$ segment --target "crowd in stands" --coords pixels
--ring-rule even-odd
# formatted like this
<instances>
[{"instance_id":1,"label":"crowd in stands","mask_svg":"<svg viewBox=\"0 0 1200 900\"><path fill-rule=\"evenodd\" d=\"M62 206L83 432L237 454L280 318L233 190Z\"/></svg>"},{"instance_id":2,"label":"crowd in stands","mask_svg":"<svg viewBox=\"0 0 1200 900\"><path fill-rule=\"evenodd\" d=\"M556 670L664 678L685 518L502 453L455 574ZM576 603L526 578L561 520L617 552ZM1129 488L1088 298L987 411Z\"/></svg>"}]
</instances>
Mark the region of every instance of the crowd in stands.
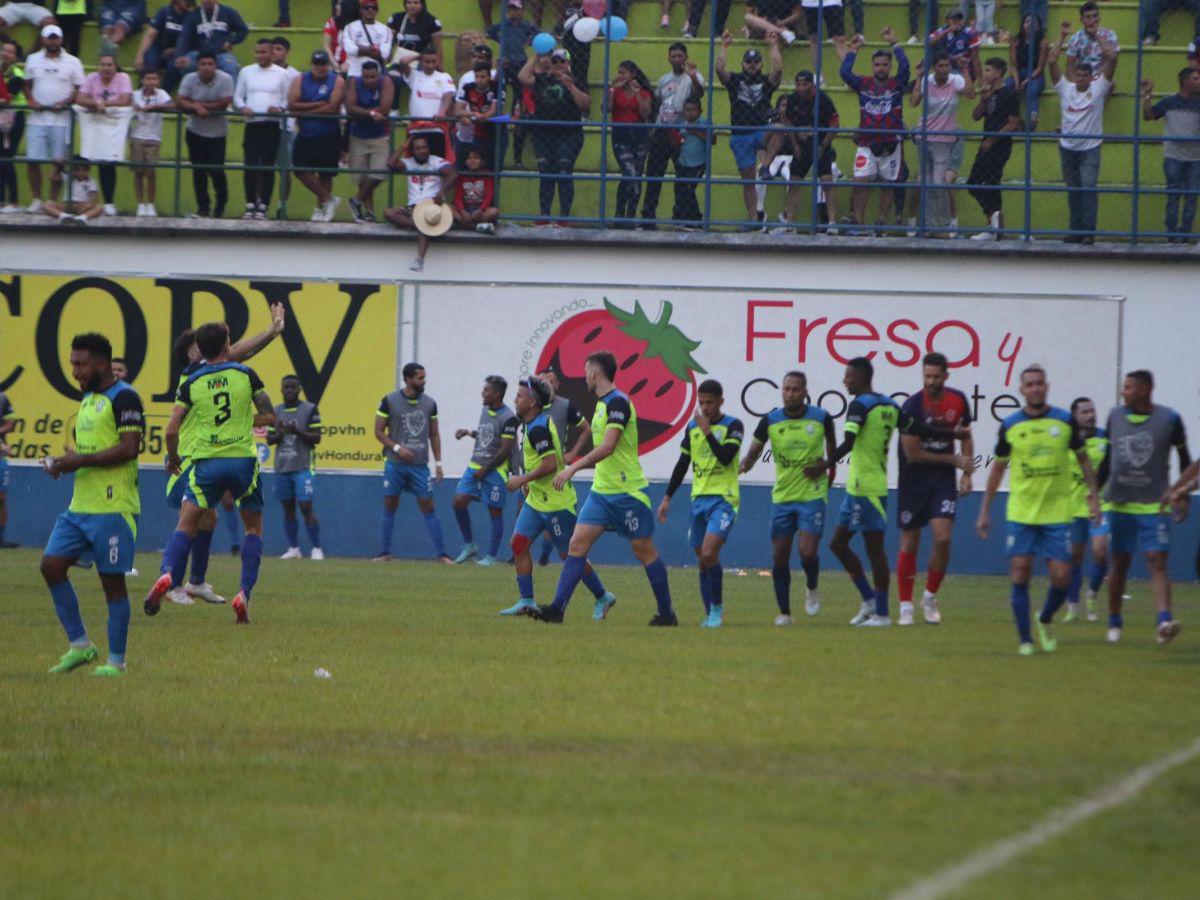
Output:
<instances>
[{"instance_id":1,"label":"crowd in stands","mask_svg":"<svg viewBox=\"0 0 1200 900\"><path fill-rule=\"evenodd\" d=\"M533 0L506 0L504 16L496 19L491 0L479 0L483 27L446 46L441 23L423 0L407 0L388 16L375 0L334 0L318 46L304 49L304 72L290 65L291 41L282 34L247 41L250 28L236 8L213 0L172 0L149 16L145 0L103 0L98 12L99 56L80 61L80 33L89 11L83 0L61 0L54 12L34 2L0 4L0 213L45 212L70 225L116 213L117 163L132 173L138 216L156 216L156 170L162 163L163 124L181 113L197 216L224 217L229 200L225 161L231 121L241 122L244 218L267 219L274 199L287 203L292 176L314 197L313 221L332 221L340 204L333 179L347 167L358 187L347 203L355 222L377 222L375 193L393 171L407 181L407 204L383 211L383 219L423 234L414 267L422 266L427 238L454 225L488 232L498 219L496 176L522 170L527 143L536 164L539 223L560 224L573 216L578 162L589 130L601 135L615 204L612 227L655 229L664 183L674 188L670 223L684 230L710 225L696 193L713 171L714 147L724 137L739 177L712 186L739 185L745 209L744 229L796 230L800 200L811 187L819 226L830 233L960 236L957 207L970 195L988 221L975 240L997 240L1004 234L1005 169L1015 146L1038 130L1047 85L1060 105L1059 158L1069 209L1066 240L1090 244L1097 234L1105 103L1114 90L1121 51L1119 36L1101 24L1102 6L1083 2L1077 23L1051 27L1047 2L1021 0L1021 27L1012 35L995 26L995 0L943 6L944 19L927 0L909 2L909 39L885 27L867 55L863 2L833 0L751 0L740 30L753 45L731 63L730 0L715 0L710 31L717 43L711 86L681 41L669 45L664 73L655 79L634 62L612 54L611 75L595 98L590 89L591 44L580 29L584 11ZM1183 243L1192 234L1200 185L1200 55L1193 40L1174 83L1158 93L1149 79L1135 86L1147 135L1159 119L1166 198L1162 236ZM836 53L841 81L859 99L859 122L843 122L825 87L820 58ZM1200 15L1200 1L1152 0L1141 17L1143 45L1159 43L1162 8L1185 7ZM795 72L785 93L783 48L807 37L813 65ZM786 195L778 225L765 220L765 196L773 183ZM706 3L692 0L682 37L695 38ZM38 35L28 54L6 30L24 23ZM712 120L713 90L728 93L729 121ZM968 137L957 124L963 100L982 132ZM137 41L132 74L120 70L118 47ZM29 202L19 200L17 161L27 160ZM852 161L838 166L837 144L853 141ZM283 0L275 27L291 27L291 12ZM958 182L970 144L976 151L965 183ZM904 123L904 104L920 112L916 126ZM554 32L552 49L540 41L543 25ZM613 15L625 14L629 1L615 0ZM669 0L663 0L662 28L669 28Z\"/></svg>"}]
</instances>

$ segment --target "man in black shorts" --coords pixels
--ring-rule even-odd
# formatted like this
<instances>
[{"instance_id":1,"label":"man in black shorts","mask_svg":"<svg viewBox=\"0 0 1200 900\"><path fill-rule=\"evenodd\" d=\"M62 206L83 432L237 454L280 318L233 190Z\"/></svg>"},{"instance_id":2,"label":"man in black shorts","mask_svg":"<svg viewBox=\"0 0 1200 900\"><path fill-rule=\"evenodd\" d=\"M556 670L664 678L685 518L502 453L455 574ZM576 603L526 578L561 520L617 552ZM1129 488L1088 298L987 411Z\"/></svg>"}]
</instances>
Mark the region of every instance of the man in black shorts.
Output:
<instances>
[{"instance_id":1,"label":"man in black shorts","mask_svg":"<svg viewBox=\"0 0 1200 900\"><path fill-rule=\"evenodd\" d=\"M332 194L332 181L337 172L341 143L340 125L337 115L341 108L345 86L342 78L332 71L330 57L325 51L315 51L311 58L311 70L292 80L289 88L288 111L298 114L299 132L293 147L293 164L297 179L317 197L317 204L310 220L327 222L332 220L340 199Z\"/></svg>"},{"instance_id":2,"label":"man in black shorts","mask_svg":"<svg viewBox=\"0 0 1200 900\"><path fill-rule=\"evenodd\" d=\"M842 0L801 0L808 34L814 70L819 70L818 58L820 40L832 39L839 62L847 55L844 24L844 9ZM824 29L820 29L820 18L824 18Z\"/></svg>"},{"instance_id":3,"label":"man in black shorts","mask_svg":"<svg viewBox=\"0 0 1200 900\"><path fill-rule=\"evenodd\" d=\"M789 180L786 207L786 222L795 222L801 183L809 173L816 154L818 178L823 184L830 222L836 222L836 203L832 187L834 162L837 156L831 144L840 122L836 108L828 93L817 93L813 72L803 69L795 77L794 92L781 98L776 105L776 125L768 134L762 178L784 178Z\"/></svg>"}]
</instances>

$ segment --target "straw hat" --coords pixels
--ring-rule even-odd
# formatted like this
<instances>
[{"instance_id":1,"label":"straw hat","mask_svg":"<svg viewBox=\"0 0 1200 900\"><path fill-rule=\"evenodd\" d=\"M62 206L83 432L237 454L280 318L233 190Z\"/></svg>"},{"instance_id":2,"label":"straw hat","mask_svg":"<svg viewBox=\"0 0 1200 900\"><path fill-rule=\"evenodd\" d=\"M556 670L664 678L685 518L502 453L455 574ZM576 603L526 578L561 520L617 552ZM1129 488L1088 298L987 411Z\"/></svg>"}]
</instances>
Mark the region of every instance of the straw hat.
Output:
<instances>
[{"instance_id":1,"label":"straw hat","mask_svg":"<svg viewBox=\"0 0 1200 900\"><path fill-rule=\"evenodd\" d=\"M412 216L415 228L422 233L429 237L437 237L445 234L451 227L453 223L452 211L450 205L444 202L440 204L436 203L430 198L419 202L413 207Z\"/></svg>"}]
</instances>

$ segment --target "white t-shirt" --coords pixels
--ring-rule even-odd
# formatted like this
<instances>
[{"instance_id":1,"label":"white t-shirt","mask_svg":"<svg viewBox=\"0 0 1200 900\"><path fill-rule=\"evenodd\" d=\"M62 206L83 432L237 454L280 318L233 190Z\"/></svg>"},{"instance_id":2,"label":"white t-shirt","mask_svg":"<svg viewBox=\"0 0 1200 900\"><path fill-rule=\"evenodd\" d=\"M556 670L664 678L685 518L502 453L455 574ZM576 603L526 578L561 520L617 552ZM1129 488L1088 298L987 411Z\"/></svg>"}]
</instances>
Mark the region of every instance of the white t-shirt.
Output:
<instances>
[{"instance_id":1,"label":"white t-shirt","mask_svg":"<svg viewBox=\"0 0 1200 900\"><path fill-rule=\"evenodd\" d=\"M358 46L373 46L379 48L381 55L378 61L382 71L391 55L394 35L388 25L378 22L368 25L361 20L357 20L348 24L339 37L340 46L345 51L348 74L355 77L361 76L363 62L374 57L359 55Z\"/></svg>"},{"instance_id":2,"label":"white t-shirt","mask_svg":"<svg viewBox=\"0 0 1200 900\"><path fill-rule=\"evenodd\" d=\"M400 161L409 176L407 180L408 184L408 204L412 206L423 200L434 198L441 190L442 182L441 171L447 164L443 158L431 154L423 165L410 157L403 157Z\"/></svg>"},{"instance_id":3,"label":"white t-shirt","mask_svg":"<svg viewBox=\"0 0 1200 900\"><path fill-rule=\"evenodd\" d=\"M63 50L56 57L50 58L44 50L31 54L25 62L25 78L27 82L32 81L31 93L34 100L45 105L51 105L71 100L83 82L85 76L83 66L79 59ZM71 113L69 109L59 112L45 110L31 111L27 120L30 125L69 126Z\"/></svg>"},{"instance_id":4,"label":"white t-shirt","mask_svg":"<svg viewBox=\"0 0 1200 900\"><path fill-rule=\"evenodd\" d=\"M85 203L89 202L92 196L98 193L98 188L96 182L90 177L81 180L71 179L69 191L69 201L73 203Z\"/></svg>"},{"instance_id":5,"label":"white t-shirt","mask_svg":"<svg viewBox=\"0 0 1200 900\"><path fill-rule=\"evenodd\" d=\"M130 138L139 140L161 142L163 125L163 112L146 111L147 106L167 104L171 102L171 96L161 88L157 88L153 96L147 97L142 89L135 91L132 96L132 102L135 110L134 119L130 132Z\"/></svg>"},{"instance_id":6,"label":"white t-shirt","mask_svg":"<svg viewBox=\"0 0 1200 900\"><path fill-rule=\"evenodd\" d=\"M416 119L427 119L435 117L440 111L443 94L456 92L453 78L446 73L438 71L428 75L414 67L403 77L411 92L409 103L409 116Z\"/></svg>"},{"instance_id":7,"label":"white t-shirt","mask_svg":"<svg viewBox=\"0 0 1200 900\"><path fill-rule=\"evenodd\" d=\"M1077 138L1066 137L1071 134L1100 135L1103 131L1103 115L1105 100L1112 87L1112 82L1102 75L1094 80L1086 91L1079 91L1075 82L1064 77L1054 86L1061 99L1061 131L1060 146L1065 149L1079 151L1092 149L1100 146L1103 142L1099 137Z\"/></svg>"},{"instance_id":8,"label":"white t-shirt","mask_svg":"<svg viewBox=\"0 0 1200 900\"><path fill-rule=\"evenodd\" d=\"M266 67L255 64L242 68L238 76L233 98L233 106L239 110L247 107L256 113L266 113L270 108L286 109L288 104L288 91L291 80L286 70L274 64ZM280 122L270 117L251 117L247 122Z\"/></svg>"},{"instance_id":9,"label":"white t-shirt","mask_svg":"<svg viewBox=\"0 0 1200 900\"><path fill-rule=\"evenodd\" d=\"M801 6L804 8L817 8L822 5L826 7L839 7L843 5L843 0L824 0L823 5L820 0L801 0Z\"/></svg>"}]
</instances>

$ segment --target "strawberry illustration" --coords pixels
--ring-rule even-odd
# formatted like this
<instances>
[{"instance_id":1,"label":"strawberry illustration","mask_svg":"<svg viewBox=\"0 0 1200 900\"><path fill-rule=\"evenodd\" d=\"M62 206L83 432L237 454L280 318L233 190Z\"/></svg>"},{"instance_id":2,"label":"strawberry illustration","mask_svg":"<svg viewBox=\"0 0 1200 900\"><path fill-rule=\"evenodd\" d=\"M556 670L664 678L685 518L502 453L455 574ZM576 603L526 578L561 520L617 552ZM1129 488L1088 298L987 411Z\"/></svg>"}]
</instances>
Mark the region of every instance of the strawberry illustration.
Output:
<instances>
[{"instance_id":1,"label":"strawberry illustration","mask_svg":"<svg viewBox=\"0 0 1200 900\"><path fill-rule=\"evenodd\" d=\"M637 300L632 313L621 309L604 298L604 310L592 310L575 315L559 326L549 337L537 363L537 370L553 369L560 378L560 394L569 398L590 420L596 400L587 389L584 370L587 356L599 350L611 351L617 360L616 386L631 397L638 418L639 454L644 454L667 442L683 428L692 412L696 397L695 373L707 373L691 355L701 344L689 338L671 322L672 304L663 300L658 321L651 321Z\"/></svg>"}]
</instances>

